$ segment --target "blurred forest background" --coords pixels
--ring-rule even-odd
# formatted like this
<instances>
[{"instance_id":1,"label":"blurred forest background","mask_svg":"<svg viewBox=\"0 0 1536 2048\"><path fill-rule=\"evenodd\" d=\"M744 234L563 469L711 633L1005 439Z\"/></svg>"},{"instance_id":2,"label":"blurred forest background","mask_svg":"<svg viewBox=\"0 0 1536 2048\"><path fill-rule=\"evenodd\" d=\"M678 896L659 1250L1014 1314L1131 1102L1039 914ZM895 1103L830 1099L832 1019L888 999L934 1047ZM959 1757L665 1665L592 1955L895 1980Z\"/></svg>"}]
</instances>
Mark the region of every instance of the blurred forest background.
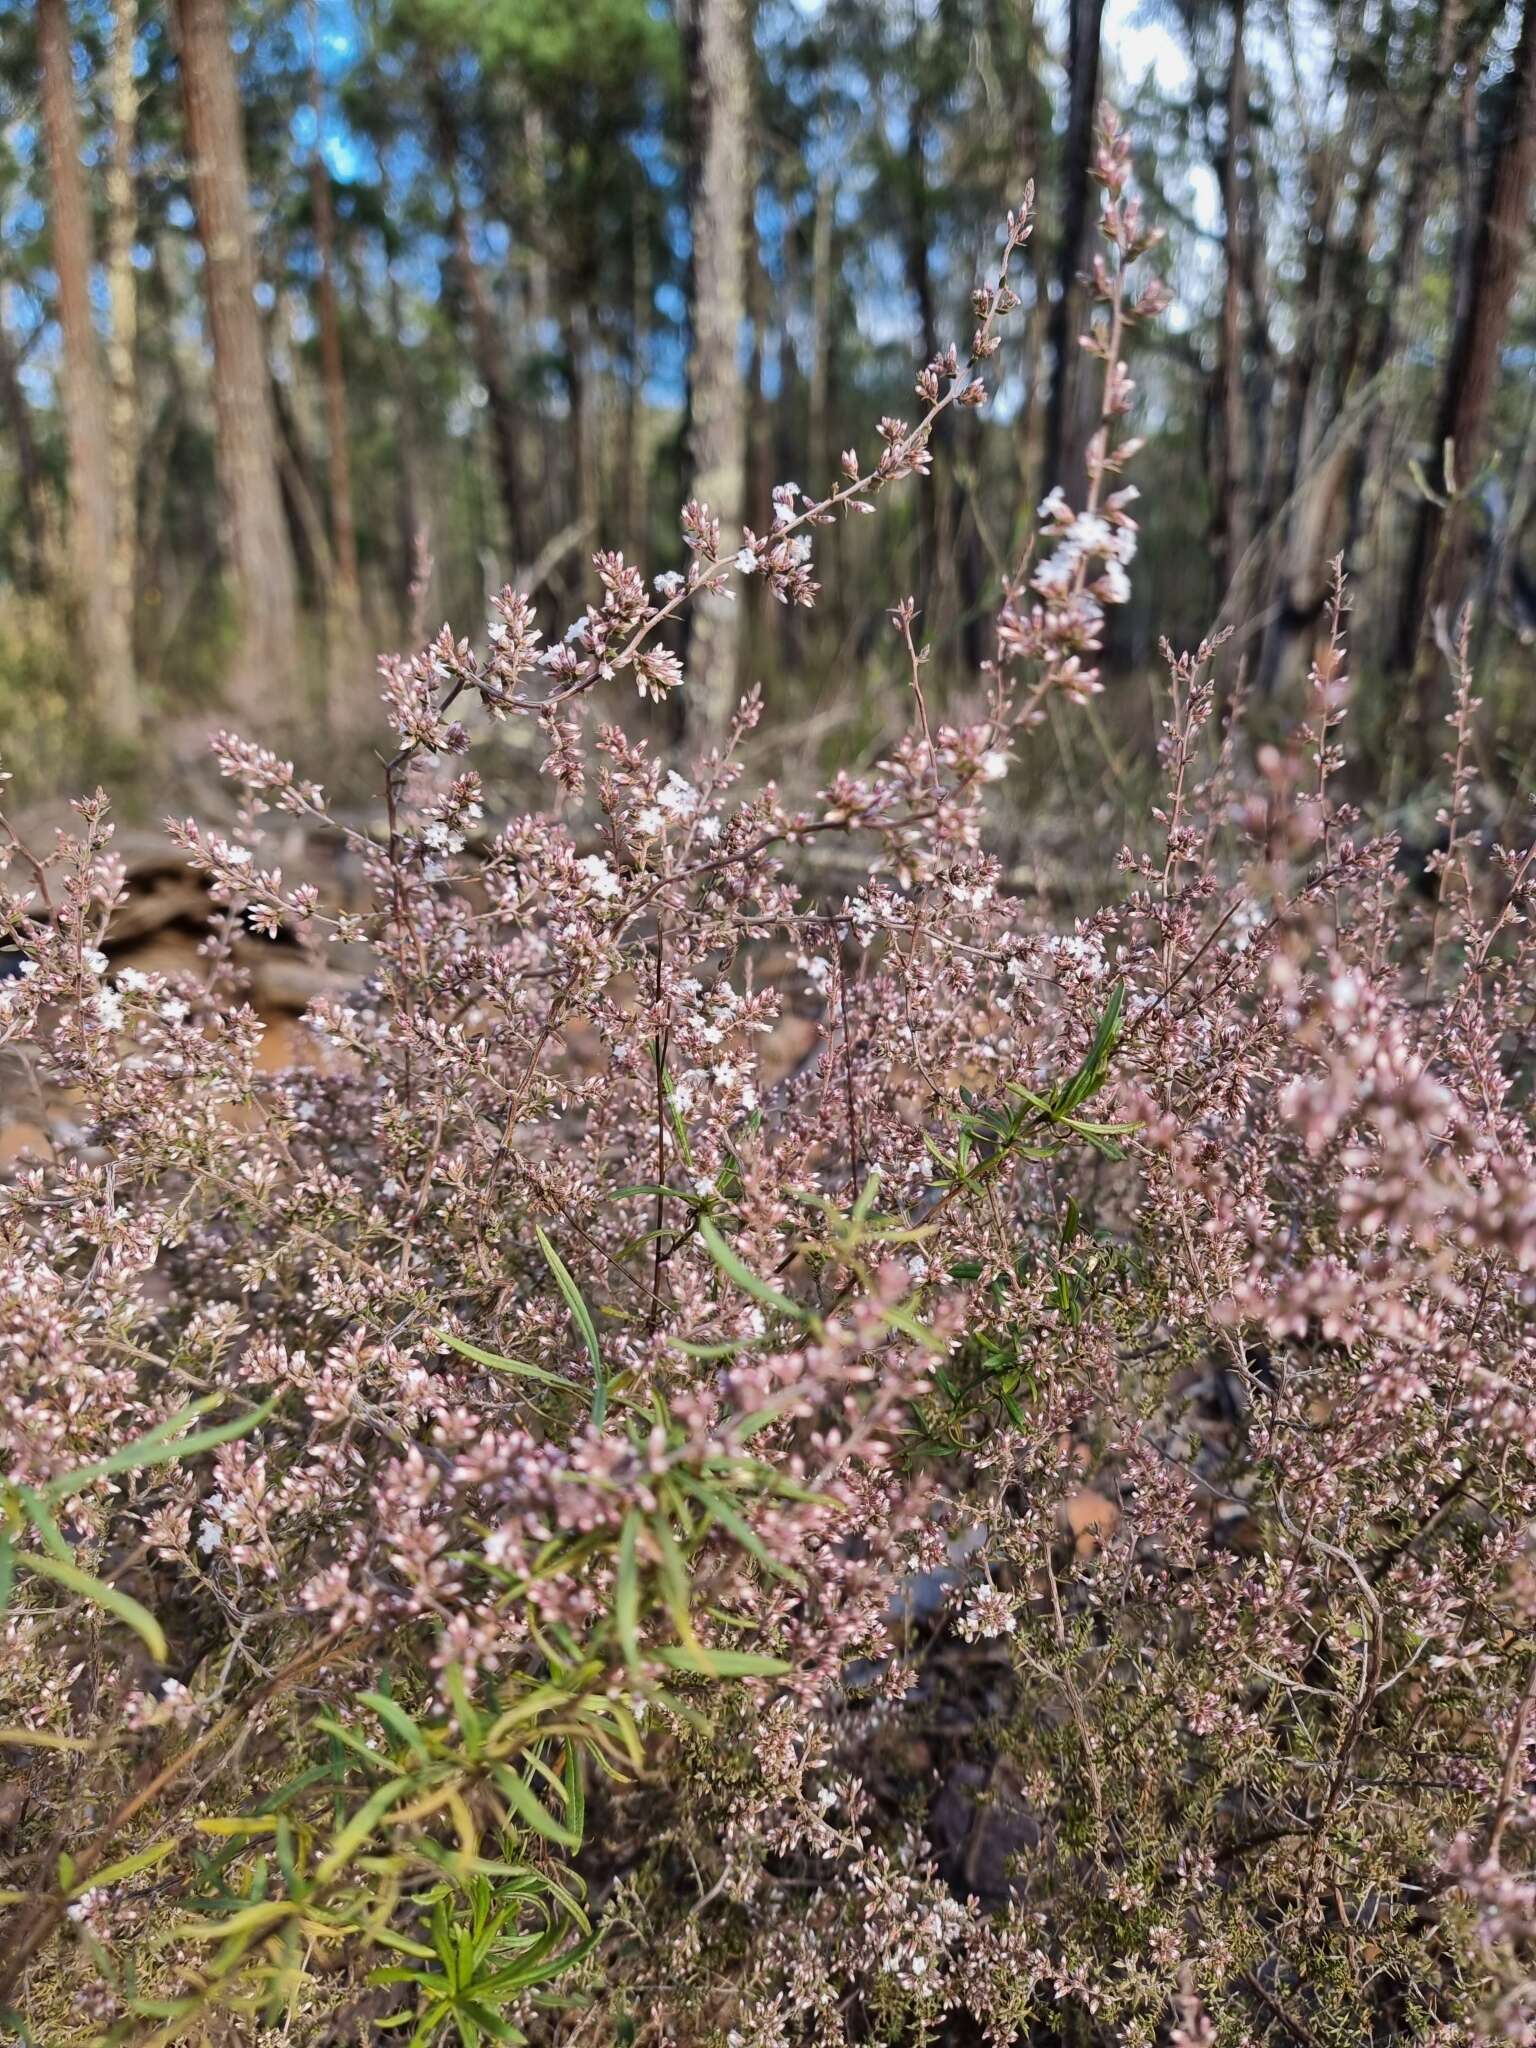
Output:
<instances>
[{"instance_id":1,"label":"blurred forest background","mask_svg":"<svg viewBox=\"0 0 1536 2048\"><path fill-rule=\"evenodd\" d=\"M553 632L583 607L594 546L621 546L653 573L680 562L677 508L688 494L762 530L775 480L829 488L843 447L870 448L880 414L910 415L917 364L970 331L967 295L1031 175L1040 215L996 405L945 423L934 476L820 546L821 606L789 615L755 590L690 653L690 688L765 684L764 768L807 771L889 737L906 719L905 667L885 613L910 590L920 602L941 703L973 690L1000 584L1050 483L1074 484L1084 436L1075 279L1092 256L1091 127L1098 100L1112 95L1134 128L1141 185L1165 226L1175 314L1140 344L1144 541L1093 719L1058 726L1039 775L1072 804L1127 795L1149 761L1158 637L1190 643L1224 620L1260 708L1295 702L1338 551L1354 578L1355 739L1401 802L1441 746L1448 642L1471 601L1488 770L1505 790L1527 783L1536 731L1536 303L1528 261L1536 148L1536 0L553 0L8 0L0 30L0 750L26 796L102 774L159 802L214 721L282 738L344 786L369 779L374 650L403 644L413 615L477 632L489 589L531 582ZM420 533L435 565L413 600Z\"/></svg>"}]
</instances>

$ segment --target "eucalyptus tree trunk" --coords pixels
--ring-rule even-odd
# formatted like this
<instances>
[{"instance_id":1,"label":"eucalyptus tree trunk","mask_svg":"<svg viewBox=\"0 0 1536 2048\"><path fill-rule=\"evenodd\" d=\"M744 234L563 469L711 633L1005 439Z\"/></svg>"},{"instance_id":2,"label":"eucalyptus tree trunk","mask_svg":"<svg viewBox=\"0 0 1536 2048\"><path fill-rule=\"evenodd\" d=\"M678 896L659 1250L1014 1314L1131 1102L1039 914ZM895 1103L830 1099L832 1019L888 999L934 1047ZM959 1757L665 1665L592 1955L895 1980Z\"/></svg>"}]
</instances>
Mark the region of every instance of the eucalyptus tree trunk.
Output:
<instances>
[{"instance_id":1,"label":"eucalyptus tree trunk","mask_svg":"<svg viewBox=\"0 0 1536 2048\"><path fill-rule=\"evenodd\" d=\"M742 519L745 484L747 398L739 358L745 307L747 206L746 137L750 113L750 43L746 0L681 0L689 83L690 347L688 387L688 445L691 493L720 518L726 552L734 546ZM739 629L737 608L729 597L705 597L695 603L689 633L687 716L703 728L703 737L718 738L725 732L737 701Z\"/></svg>"},{"instance_id":2,"label":"eucalyptus tree trunk","mask_svg":"<svg viewBox=\"0 0 1536 2048\"><path fill-rule=\"evenodd\" d=\"M381 239L388 346L385 352L385 378L397 449L394 519L396 539L396 600L402 622L410 629L418 607L418 582L425 540L420 485L420 436L415 395L405 339L406 323L398 270L399 243L393 190L387 164L382 165L381 195Z\"/></svg>"},{"instance_id":3,"label":"eucalyptus tree trunk","mask_svg":"<svg viewBox=\"0 0 1536 2048\"><path fill-rule=\"evenodd\" d=\"M835 344L834 319L835 260L834 241L837 183L830 169L822 169L816 181L812 236L812 347L808 407L808 457L810 486L818 495L830 489L838 475L837 458L829 427L833 357Z\"/></svg>"},{"instance_id":4,"label":"eucalyptus tree trunk","mask_svg":"<svg viewBox=\"0 0 1536 2048\"><path fill-rule=\"evenodd\" d=\"M46 559L45 520L45 492L42 468L28 402L21 383L17 354L6 319L4 283L0 283L0 406L7 420L15 457L19 505L25 540L18 566L20 577L27 588L42 588Z\"/></svg>"},{"instance_id":5,"label":"eucalyptus tree trunk","mask_svg":"<svg viewBox=\"0 0 1536 2048\"><path fill-rule=\"evenodd\" d=\"M643 192L637 195L630 227L630 285L631 307L624 422L624 487L622 521L625 544L643 559L647 556L650 521L649 460L645 421L645 394L654 283L652 259L650 214Z\"/></svg>"},{"instance_id":6,"label":"eucalyptus tree trunk","mask_svg":"<svg viewBox=\"0 0 1536 2048\"><path fill-rule=\"evenodd\" d=\"M1026 185L1044 186L1051 129L1049 106L1040 76L1044 66L1035 0L989 0L986 17L998 92L1008 117L1005 121L1007 160L1000 168L999 188L1010 206L1018 206ZM1016 359L1029 366L1016 415L1016 446L1021 498L1013 520L1016 541L1034 531L1034 490L1041 464L1039 437L1041 418L1039 364L1048 304L1042 243L1037 231L1018 253L1023 277L1023 331Z\"/></svg>"},{"instance_id":7,"label":"eucalyptus tree trunk","mask_svg":"<svg viewBox=\"0 0 1536 2048\"><path fill-rule=\"evenodd\" d=\"M81 157L81 136L75 96L67 0L38 0L37 18L42 107L51 196L52 254L58 285L58 314L63 340L63 399L69 455L70 557L92 699L104 731L119 741L134 739L140 724L131 635L132 580L120 585L116 577L118 529L110 412L91 308L92 232Z\"/></svg>"},{"instance_id":8,"label":"eucalyptus tree trunk","mask_svg":"<svg viewBox=\"0 0 1536 2048\"><path fill-rule=\"evenodd\" d=\"M316 125L316 140L310 163L310 184L318 269L316 294L327 443L327 472L335 578L334 599L344 637L359 625L360 598L355 516L351 478L346 383L337 286L335 221L331 182L323 151L324 94L318 59L318 28L312 11L311 105Z\"/></svg>"},{"instance_id":9,"label":"eucalyptus tree trunk","mask_svg":"<svg viewBox=\"0 0 1536 2048\"><path fill-rule=\"evenodd\" d=\"M1090 181L1099 90L1102 27L1105 0L1068 0L1068 120L1064 139L1059 199L1061 227L1048 332L1051 378L1046 420L1043 486L1048 489L1061 482L1073 498L1081 486L1081 452L1073 447L1073 418L1080 379L1076 332L1082 304L1076 280L1084 262L1091 205Z\"/></svg>"},{"instance_id":10,"label":"eucalyptus tree trunk","mask_svg":"<svg viewBox=\"0 0 1536 2048\"><path fill-rule=\"evenodd\" d=\"M1437 625L1454 634L1454 623L1446 614L1460 591L1467 547L1467 490L1485 456L1487 422L1514 293L1530 246L1530 203L1536 175L1536 0L1525 0L1518 44L1504 89L1507 95L1470 252L1470 285L1457 319L1446 365L1436 423L1432 474L1438 472L1442 448L1451 447L1454 471L1445 500L1421 499L1410 555L1398 655L1400 669L1412 672L1411 708L1420 762L1426 766L1433 752L1432 729L1444 667L1436 639Z\"/></svg>"},{"instance_id":11,"label":"eucalyptus tree trunk","mask_svg":"<svg viewBox=\"0 0 1536 2048\"><path fill-rule=\"evenodd\" d=\"M220 484L225 503L228 553L240 607L241 646L233 686L242 711L257 723L271 722L291 707L298 679L299 611L295 570L279 485L279 454L270 379L258 306L242 120L225 0L176 0L175 10L193 200L204 257L204 293L213 354L213 394Z\"/></svg>"},{"instance_id":12,"label":"eucalyptus tree trunk","mask_svg":"<svg viewBox=\"0 0 1536 2048\"><path fill-rule=\"evenodd\" d=\"M113 0L108 84L111 131L106 177L107 207L106 273L110 324L107 345L110 468L113 532L109 578L113 611L131 669L138 554L137 492L140 432L136 372L138 289L133 257L137 220L133 175L133 153L138 113L138 88L134 73L134 46L137 27L137 0ZM139 708L136 691L130 698L128 730L138 730Z\"/></svg>"},{"instance_id":13,"label":"eucalyptus tree trunk","mask_svg":"<svg viewBox=\"0 0 1536 2048\"><path fill-rule=\"evenodd\" d=\"M1219 417L1216 456L1216 549L1218 601L1241 615L1241 595L1232 589L1252 538L1252 471L1243 376L1244 340L1243 305L1244 251L1246 230L1243 159L1248 147L1249 101L1245 0L1233 0L1230 9L1230 44L1225 101L1225 131L1218 164L1223 202L1224 273L1217 377Z\"/></svg>"},{"instance_id":14,"label":"eucalyptus tree trunk","mask_svg":"<svg viewBox=\"0 0 1536 2048\"><path fill-rule=\"evenodd\" d=\"M534 549L528 491L523 468L519 411L508 376L502 334L493 302L475 254L469 213L464 199L459 169L459 138L451 102L441 82L434 79L429 94L438 162L447 187L449 207L448 225L454 275L468 318L477 377L486 394L486 411L493 444L498 490L506 521L508 547L514 566L532 560Z\"/></svg>"},{"instance_id":15,"label":"eucalyptus tree trunk","mask_svg":"<svg viewBox=\"0 0 1536 2048\"><path fill-rule=\"evenodd\" d=\"M1398 229L1385 287L1359 359L1359 389L1367 391L1393 370L1401 349L1419 267L1429 197L1439 165L1437 146L1440 125L1438 119L1465 11L1464 0L1448 0L1441 15L1430 72L1416 107L1408 142L1406 179L1399 168ZM1346 556L1353 566L1358 544L1371 522L1368 495L1388 471L1388 451L1398 419L1396 409L1383 402L1377 406L1356 455L1350 477Z\"/></svg>"}]
</instances>

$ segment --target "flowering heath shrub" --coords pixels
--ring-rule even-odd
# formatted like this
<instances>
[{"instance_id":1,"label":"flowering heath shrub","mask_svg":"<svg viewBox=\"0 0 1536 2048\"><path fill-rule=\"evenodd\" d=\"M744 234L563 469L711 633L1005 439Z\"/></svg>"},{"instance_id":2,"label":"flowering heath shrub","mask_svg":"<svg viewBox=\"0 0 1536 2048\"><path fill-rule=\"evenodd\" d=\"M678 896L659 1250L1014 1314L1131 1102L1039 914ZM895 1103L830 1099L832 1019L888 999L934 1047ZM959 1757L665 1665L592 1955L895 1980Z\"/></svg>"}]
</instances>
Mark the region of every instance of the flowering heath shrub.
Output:
<instances>
[{"instance_id":1,"label":"flowering heath shrub","mask_svg":"<svg viewBox=\"0 0 1536 2048\"><path fill-rule=\"evenodd\" d=\"M838 772L809 807L742 781L735 751L761 708L746 698L724 747L675 766L591 708L687 687L663 629L694 596L760 577L783 603L812 604L820 531L927 471L937 416L984 402L1031 201L1009 216L971 342L921 370L916 421L887 419L822 497L783 485L765 530L726 539L705 505L683 511L686 569L656 577L603 553L589 611L552 642L510 590L478 643L449 634L381 669L394 743L377 832L330 819L323 791L263 748L219 737L238 822L170 828L215 906L197 974L116 971L103 949L125 882L101 796L52 848L5 838L0 1036L52 1105L53 1149L0 1182L1 2009L13 2038L38 2043L446 2041L670 2044L1439 2042L1535 2038L1536 1192L1531 1129L1530 850L1479 834L1470 676L1457 678L1442 848L1418 876L1339 794L1349 690L1343 574L1293 739L1255 746L1221 646L1167 656L1161 799L1098 910L1068 930L1002 885L987 808L1049 700L1082 701L1137 550L1127 345L1164 304L1120 126L1104 113L1091 329L1101 400L1081 505L1051 492L963 720L928 703L914 607L891 615L910 667L911 728L872 773ZM313 1057L271 1072L235 959L247 934L280 935L337 972L309 1013ZM504 818L467 757L483 723L512 717L543 729L552 808ZM281 868L293 820L340 847L365 884L343 907ZM805 849L842 842L859 886L818 893ZM789 998L820 1021L804 1058L773 1058Z\"/></svg>"}]
</instances>

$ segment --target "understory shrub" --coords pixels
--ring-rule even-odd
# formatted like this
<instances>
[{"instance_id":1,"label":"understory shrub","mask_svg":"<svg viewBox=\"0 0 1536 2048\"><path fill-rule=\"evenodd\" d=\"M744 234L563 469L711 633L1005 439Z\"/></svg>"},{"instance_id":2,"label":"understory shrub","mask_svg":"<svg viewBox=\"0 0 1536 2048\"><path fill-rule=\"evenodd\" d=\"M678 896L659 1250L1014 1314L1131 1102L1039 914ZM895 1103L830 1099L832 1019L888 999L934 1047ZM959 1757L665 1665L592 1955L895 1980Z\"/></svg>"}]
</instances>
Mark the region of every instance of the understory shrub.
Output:
<instances>
[{"instance_id":1,"label":"understory shrub","mask_svg":"<svg viewBox=\"0 0 1536 2048\"><path fill-rule=\"evenodd\" d=\"M1475 831L1473 683L1457 676L1441 847L1420 873L1336 795L1349 694L1342 573L1292 741L1249 744L1240 669L1220 645L1167 657L1161 800L1100 909L1068 930L1004 883L987 843L987 801L1052 700L1081 701L1136 548L1126 340L1164 305L1120 127L1105 111L1091 356L1102 396L1082 503L1052 492L964 714L939 718L911 603L891 615L911 662L912 728L874 772L837 774L809 808L741 783L732 750L760 703L686 772L587 709L630 684L659 699L683 683L664 629L695 594L759 576L782 602L811 604L819 533L928 466L938 417L982 401L1031 204L1010 215L971 346L923 367L917 423L890 420L822 498L781 486L767 530L727 541L704 505L685 508L686 570L655 577L601 553L591 609L550 645L509 590L478 645L448 634L381 669L394 742L379 830L332 819L323 791L262 747L220 736L237 822L171 827L216 905L197 975L115 969L105 949L124 880L102 796L52 848L6 842L0 1032L51 1104L52 1156L17 1162L0 1188L3 2010L12 2037L41 2044L401 2040L664 2044L1436 2042L1536 2038L1531 1748L1536 1738L1536 1383L1528 847ZM335 992L311 1005L313 1058L271 1072L235 955L258 932L336 964ZM466 757L476 720L535 719L548 740L549 810L503 820ZM362 886L332 895L281 870L297 822L342 852ZM834 842L862 880L821 887L810 850ZM792 1064L773 1056L789 1008L818 1024Z\"/></svg>"}]
</instances>

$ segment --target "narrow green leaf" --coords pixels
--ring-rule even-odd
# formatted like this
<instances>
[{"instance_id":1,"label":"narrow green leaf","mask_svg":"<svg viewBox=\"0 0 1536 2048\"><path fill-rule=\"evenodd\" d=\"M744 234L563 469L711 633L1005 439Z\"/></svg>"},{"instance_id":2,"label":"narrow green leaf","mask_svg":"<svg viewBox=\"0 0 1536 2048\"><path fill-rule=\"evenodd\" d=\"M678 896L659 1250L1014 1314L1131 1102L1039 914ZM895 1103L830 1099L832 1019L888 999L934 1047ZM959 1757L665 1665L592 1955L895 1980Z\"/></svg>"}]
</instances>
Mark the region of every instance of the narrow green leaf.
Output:
<instances>
[{"instance_id":1,"label":"narrow green leaf","mask_svg":"<svg viewBox=\"0 0 1536 2048\"><path fill-rule=\"evenodd\" d=\"M949 1158L928 1133L924 1132L921 1135L925 1149L946 1175L952 1178L958 1176L960 1170L958 1161Z\"/></svg>"},{"instance_id":2,"label":"narrow green leaf","mask_svg":"<svg viewBox=\"0 0 1536 2048\"><path fill-rule=\"evenodd\" d=\"M274 1411L279 1397L275 1394L258 1407L226 1423L169 1441L156 1431L121 1448L108 1457L49 1482L42 1492L50 1504L57 1504L101 1478L185 1459L251 1432Z\"/></svg>"},{"instance_id":3,"label":"narrow green leaf","mask_svg":"<svg viewBox=\"0 0 1536 2048\"><path fill-rule=\"evenodd\" d=\"M73 1564L73 1553L44 1502L30 1487L18 1486L16 1490L17 1497L47 1551L65 1564Z\"/></svg>"},{"instance_id":4,"label":"narrow green leaf","mask_svg":"<svg viewBox=\"0 0 1536 2048\"><path fill-rule=\"evenodd\" d=\"M742 1291L767 1306L798 1321L805 1321L805 1311L795 1302L775 1289L749 1269L708 1217L702 1217L699 1226L699 1233L714 1261Z\"/></svg>"},{"instance_id":5,"label":"narrow green leaf","mask_svg":"<svg viewBox=\"0 0 1536 2048\"><path fill-rule=\"evenodd\" d=\"M435 1952L429 1947L386 1927L382 1927L373 1931L371 1938L376 1943L395 1951L415 1956L422 1959L431 1960ZM370 1975L370 1982L375 1980Z\"/></svg>"},{"instance_id":6,"label":"narrow green leaf","mask_svg":"<svg viewBox=\"0 0 1536 2048\"><path fill-rule=\"evenodd\" d=\"M879 1310L883 1320L928 1351L940 1356L947 1355L949 1347L946 1341L901 1304L890 1304Z\"/></svg>"},{"instance_id":7,"label":"narrow green leaf","mask_svg":"<svg viewBox=\"0 0 1536 2048\"><path fill-rule=\"evenodd\" d=\"M668 1340L674 1347L688 1357L707 1360L733 1356L751 1348L754 1340L746 1339L735 1339L709 1344L698 1343L688 1340L673 1338Z\"/></svg>"},{"instance_id":8,"label":"narrow green leaf","mask_svg":"<svg viewBox=\"0 0 1536 2048\"><path fill-rule=\"evenodd\" d=\"M477 1759L484 1742L485 1721L470 1699L461 1667L456 1664L448 1666L442 1676L462 1732L467 1753L472 1760Z\"/></svg>"},{"instance_id":9,"label":"narrow green leaf","mask_svg":"<svg viewBox=\"0 0 1536 2048\"><path fill-rule=\"evenodd\" d=\"M190 2017L204 2009L203 1999L198 1993L187 1997L162 1999L142 1997L131 2000L128 2009L134 2016L171 2020Z\"/></svg>"},{"instance_id":10,"label":"narrow green leaf","mask_svg":"<svg viewBox=\"0 0 1536 2048\"><path fill-rule=\"evenodd\" d=\"M1040 1115L1052 1119L1056 1113L1051 1103L1033 1092L1020 1082L1009 1082L1007 1088L1010 1094L1023 1100Z\"/></svg>"},{"instance_id":11,"label":"narrow green leaf","mask_svg":"<svg viewBox=\"0 0 1536 2048\"><path fill-rule=\"evenodd\" d=\"M1142 1126L1135 1120L1116 1123L1097 1122L1078 1118L1074 1115L1062 1115L1059 1120L1063 1126L1078 1134L1089 1137L1112 1137L1130 1134Z\"/></svg>"},{"instance_id":12,"label":"narrow green leaf","mask_svg":"<svg viewBox=\"0 0 1536 2048\"><path fill-rule=\"evenodd\" d=\"M666 1591L666 1604L673 1623L685 1643L693 1644L695 1640L690 1611L690 1586L685 1561L664 1513L646 1523L658 1549L661 1574Z\"/></svg>"},{"instance_id":13,"label":"narrow green leaf","mask_svg":"<svg viewBox=\"0 0 1536 2048\"><path fill-rule=\"evenodd\" d=\"M535 1236L586 1346L594 1373L594 1389L592 1405L592 1421L599 1426L605 1418L607 1406L607 1377L595 1324L577 1284L542 1228L535 1226Z\"/></svg>"},{"instance_id":14,"label":"narrow green leaf","mask_svg":"<svg viewBox=\"0 0 1536 2048\"><path fill-rule=\"evenodd\" d=\"M1090 1050L1076 1073L1053 1098L1053 1107L1057 1113L1069 1112L1098 1091L1107 1075L1108 1062L1121 1036L1125 993L1124 982L1118 982L1111 993L1100 1021Z\"/></svg>"},{"instance_id":15,"label":"narrow green leaf","mask_svg":"<svg viewBox=\"0 0 1536 2048\"><path fill-rule=\"evenodd\" d=\"M510 2022L504 2021L477 2000L462 1994L456 2000L453 2010L464 2048L478 2048L478 2035L466 2030L466 2020L487 2034L495 2042L506 2044L506 2048L515 2048L524 2038Z\"/></svg>"},{"instance_id":16,"label":"narrow green leaf","mask_svg":"<svg viewBox=\"0 0 1536 2048\"><path fill-rule=\"evenodd\" d=\"M567 1741L566 1758L563 1774L567 1804L567 1823L579 1837L584 1837L586 1804L581 1754L575 1742Z\"/></svg>"},{"instance_id":17,"label":"narrow green leaf","mask_svg":"<svg viewBox=\"0 0 1536 2048\"><path fill-rule=\"evenodd\" d=\"M322 1782L332 1774L328 1765L315 1764L259 1801L253 1811L263 1816L276 1813L313 1785Z\"/></svg>"},{"instance_id":18,"label":"narrow green leaf","mask_svg":"<svg viewBox=\"0 0 1536 2048\"><path fill-rule=\"evenodd\" d=\"M581 1835L555 1817L542 1802L527 1781L508 1765L495 1765L492 1772L495 1781L520 1819L542 1837L568 1850L575 1851L581 1847Z\"/></svg>"},{"instance_id":19,"label":"narrow green leaf","mask_svg":"<svg viewBox=\"0 0 1536 2048\"><path fill-rule=\"evenodd\" d=\"M316 1716L313 1725L316 1730L349 1749L376 1770L387 1776L397 1768L389 1757L366 1742L363 1737L328 1716Z\"/></svg>"},{"instance_id":20,"label":"narrow green leaf","mask_svg":"<svg viewBox=\"0 0 1536 2048\"><path fill-rule=\"evenodd\" d=\"M379 1788L349 1820L334 1840L328 1853L316 1870L316 1882L323 1883L337 1875L370 1837L388 1810L411 1788L412 1779L399 1778Z\"/></svg>"},{"instance_id":21,"label":"narrow green leaf","mask_svg":"<svg viewBox=\"0 0 1536 2048\"><path fill-rule=\"evenodd\" d=\"M639 1577L637 1555L637 1542L640 1517L638 1510L632 1508L626 1515L622 1529L617 1561L614 1614L615 1626L627 1666L633 1671L639 1664L638 1620L639 1616Z\"/></svg>"},{"instance_id":22,"label":"narrow green leaf","mask_svg":"<svg viewBox=\"0 0 1536 2048\"><path fill-rule=\"evenodd\" d=\"M111 1612L139 1635L157 1662L168 1661L168 1646L159 1622L144 1606L117 1588L72 1564L54 1557L45 1557L32 1552L22 1552L14 1559L17 1565L61 1585L90 1602Z\"/></svg>"},{"instance_id":23,"label":"narrow green leaf","mask_svg":"<svg viewBox=\"0 0 1536 2048\"><path fill-rule=\"evenodd\" d=\"M279 1899L248 1906L226 1919L183 1922L167 1930L165 1938L169 1941L194 1940L223 1940L226 1936L254 1933L301 1911L300 1901Z\"/></svg>"},{"instance_id":24,"label":"narrow green leaf","mask_svg":"<svg viewBox=\"0 0 1536 2048\"><path fill-rule=\"evenodd\" d=\"M804 1584L801 1576L772 1555L749 1525L720 1492L684 1475L679 1475L679 1483L769 1574L796 1586Z\"/></svg>"},{"instance_id":25,"label":"narrow green leaf","mask_svg":"<svg viewBox=\"0 0 1536 2048\"><path fill-rule=\"evenodd\" d=\"M174 1838L169 1838L133 1855L123 1858L96 1871L86 1880L72 1888L70 1897L78 1897L88 1890L114 1883L154 1866L172 1853L176 1845Z\"/></svg>"},{"instance_id":26,"label":"narrow green leaf","mask_svg":"<svg viewBox=\"0 0 1536 2048\"><path fill-rule=\"evenodd\" d=\"M71 1737L25 1728L0 1726L0 1746L13 1746L49 1749L61 1752L88 1752L96 1746L87 1738Z\"/></svg>"},{"instance_id":27,"label":"narrow green leaf","mask_svg":"<svg viewBox=\"0 0 1536 2048\"><path fill-rule=\"evenodd\" d=\"M662 1076L665 1099L674 1136L685 1167L692 1171L694 1165L686 1124L677 1103L674 1087L670 1075L663 1066Z\"/></svg>"},{"instance_id":28,"label":"narrow green leaf","mask_svg":"<svg viewBox=\"0 0 1536 2048\"><path fill-rule=\"evenodd\" d=\"M563 1391L579 1393L583 1391L576 1383L544 1368L523 1360L498 1356L445 1333L441 1338L451 1349L491 1370L513 1376L527 1378Z\"/></svg>"},{"instance_id":29,"label":"narrow green leaf","mask_svg":"<svg viewBox=\"0 0 1536 2048\"><path fill-rule=\"evenodd\" d=\"M387 1695L372 1691L364 1691L358 1695L361 1704L367 1707L425 1761L430 1759L430 1752L425 1736L410 1715L395 1701Z\"/></svg>"},{"instance_id":30,"label":"narrow green leaf","mask_svg":"<svg viewBox=\"0 0 1536 2048\"><path fill-rule=\"evenodd\" d=\"M772 1676L782 1675L791 1668L785 1660L763 1654L714 1648L693 1649L683 1645L661 1647L657 1653L659 1659L673 1668L705 1676L727 1677Z\"/></svg>"}]
</instances>

